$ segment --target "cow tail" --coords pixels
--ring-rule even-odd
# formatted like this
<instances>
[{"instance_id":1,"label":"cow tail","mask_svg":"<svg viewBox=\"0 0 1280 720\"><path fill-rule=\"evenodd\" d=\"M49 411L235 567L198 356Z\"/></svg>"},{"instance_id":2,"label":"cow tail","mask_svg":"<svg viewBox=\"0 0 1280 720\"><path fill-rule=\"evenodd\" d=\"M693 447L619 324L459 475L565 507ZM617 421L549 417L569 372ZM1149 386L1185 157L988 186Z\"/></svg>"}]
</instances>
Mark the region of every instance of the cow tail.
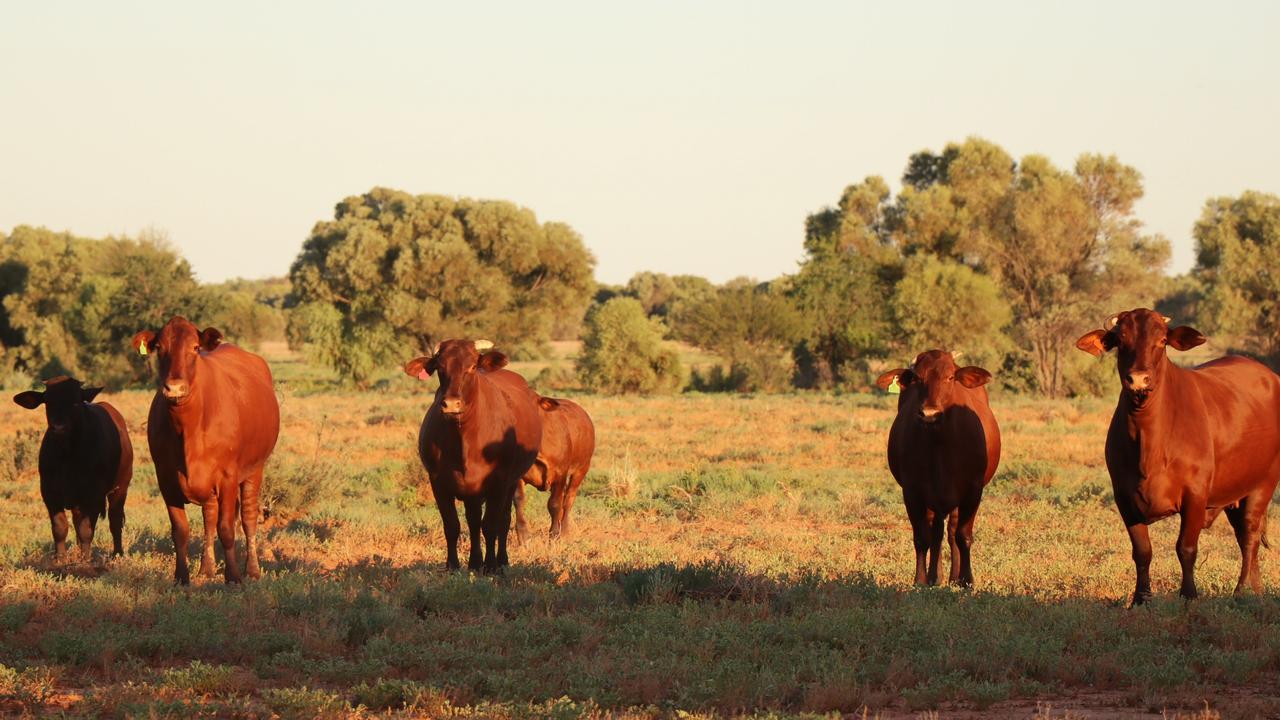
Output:
<instances>
[{"instance_id":1,"label":"cow tail","mask_svg":"<svg viewBox=\"0 0 1280 720\"><path fill-rule=\"evenodd\" d=\"M1267 517L1264 513L1262 520L1262 526L1260 535L1261 543L1266 549L1270 550L1271 547L1268 541L1266 530L1267 526Z\"/></svg>"}]
</instances>

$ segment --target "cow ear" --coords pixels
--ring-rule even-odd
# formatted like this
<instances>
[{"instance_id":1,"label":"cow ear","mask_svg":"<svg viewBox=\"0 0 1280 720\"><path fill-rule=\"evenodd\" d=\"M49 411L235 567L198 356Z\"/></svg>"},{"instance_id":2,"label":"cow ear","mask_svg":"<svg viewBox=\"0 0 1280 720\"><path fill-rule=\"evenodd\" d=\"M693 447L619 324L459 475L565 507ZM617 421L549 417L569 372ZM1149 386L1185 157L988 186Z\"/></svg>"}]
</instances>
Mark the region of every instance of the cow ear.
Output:
<instances>
[{"instance_id":1,"label":"cow ear","mask_svg":"<svg viewBox=\"0 0 1280 720\"><path fill-rule=\"evenodd\" d=\"M1103 353L1112 349L1115 347L1114 337L1110 331L1098 329L1086 334L1077 340L1076 347L1099 358Z\"/></svg>"},{"instance_id":2,"label":"cow ear","mask_svg":"<svg viewBox=\"0 0 1280 720\"><path fill-rule=\"evenodd\" d=\"M29 410L36 408L44 402L44 393L39 391L25 391L17 394L13 397L13 401L18 405Z\"/></svg>"},{"instance_id":3,"label":"cow ear","mask_svg":"<svg viewBox=\"0 0 1280 720\"><path fill-rule=\"evenodd\" d=\"M984 369L977 366L967 366L956 371L955 378L963 385L968 388L975 388L987 384L992 378L991 373Z\"/></svg>"},{"instance_id":4,"label":"cow ear","mask_svg":"<svg viewBox=\"0 0 1280 720\"><path fill-rule=\"evenodd\" d=\"M1167 340L1169 345L1180 351L1188 350L1198 346L1206 342L1206 339L1199 331L1187 326L1178 326L1168 331Z\"/></svg>"},{"instance_id":5,"label":"cow ear","mask_svg":"<svg viewBox=\"0 0 1280 720\"><path fill-rule=\"evenodd\" d=\"M404 366L404 372L408 375L424 381L428 377L435 371L436 367L434 356L424 356L415 358L407 362Z\"/></svg>"},{"instance_id":6,"label":"cow ear","mask_svg":"<svg viewBox=\"0 0 1280 720\"><path fill-rule=\"evenodd\" d=\"M502 352L490 350L481 355L477 363L478 369L487 372L499 369L505 367L508 363L508 359Z\"/></svg>"},{"instance_id":7,"label":"cow ear","mask_svg":"<svg viewBox=\"0 0 1280 720\"><path fill-rule=\"evenodd\" d=\"M138 354L144 356L155 350L156 344L156 332L149 330L142 330L135 334L131 341L131 345Z\"/></svg>"},{"instance_id":8,"label":"cow ear","mask_svg":"<svg viewBox=\"0 0 1280 720\"><path fill-rule=\"evenodd\" d=\"M213 327L209 327L200 332L200 341L201 349L207 352L214 350L223 340L223 334L217 329Z\"/></svg>"},{"instance_id":9,"label":"cow ear","mask_svg":"<svg viewBox=\"0 0 1280 720\"><path fill-rule=\"evenodd\" d=\"M551 411L559 407L560 403L556 399L545 397L539 397L538 401L541 408L546 411Z\"/></svg>"},{"instance_id":10,"label":"cow ear","mask_svg":"<svg viewBox=\"0 0 1280 720\"><path fill-rule=\"evenodd\" d=\"M96 396L105 388L102 387L85 387L81 389L81 400L86 403L91 403Z\"/></svg>"},{"instance_id":11,"label":"cow ear","mask_svg":"<svg viewBox=\"0 0 1280 720\"><path fill-rule=\"evenodd\" d=\"M899 386L905 386L916 378L910 369L901 368L886 372L877 378L876 385L883 390L887 390L893 383L896 377Z\"/></svg>"}]
</instances>

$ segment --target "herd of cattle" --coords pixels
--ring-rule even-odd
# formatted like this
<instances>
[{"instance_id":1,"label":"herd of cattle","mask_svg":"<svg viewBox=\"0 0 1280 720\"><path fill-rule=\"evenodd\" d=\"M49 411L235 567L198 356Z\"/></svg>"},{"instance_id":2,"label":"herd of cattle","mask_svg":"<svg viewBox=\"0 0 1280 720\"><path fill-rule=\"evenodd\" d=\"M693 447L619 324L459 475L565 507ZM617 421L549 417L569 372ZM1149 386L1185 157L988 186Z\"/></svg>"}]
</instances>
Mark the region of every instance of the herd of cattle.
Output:
<instances>
[{"instance_id":1,"label":"herd of cattle","mask_svg":"<svg viewBox=\"0 0 1280 720\"><path fill-rule=\"evenodd\" d=\"M1096 356L1115 349L1121 392L1106 439L1105 456L1117 507L1130 536L1136 572L1135 604L1150 597L1148 524L1177 513L1182 520L1177 543L1184 598L1196 597L1194 571L1199 533L1225 511L1243 558L1236 591L1262 591L1256 552L1265 539L1266 512L1280 476L1280 377L1254 360L1230 355L1188 370L1171 363L1166 349L1187 350L1206 341L1199 332L1144 308L1118 314L1077 341L1077 347ZM443 521L449 569L459 569L457 499L463 502L470 538L469 569L496 572L508 563L507 544L514 505L520 539L527 534L523 505L525 483L548 492L552 537L568 532L570 511L595 449L594 427L587 413L573 402L538 396L487 341L446 340L429 355L409 360L403 370L419 380L435 374L440 384L421 424L417 447ZM256 540L262 472L279 436L279 408L266 361L223 340L220 332L174 316L160 331L143 330L132 339L137 353L156 356L157 388L148 417L148 440L160 490L171 520L176 583L189 584L187 503L202 506L206 539L199 571L214 575L214 531L225 553L224 576L229 584L243 578L234 552L237 520L246 534L245 574L260 577ZM944 530L951 554L950 582L971 586L973 527L984 489L996 472L1002 446L985 387L992 375L978 366L957 367L953 354L932 349L919 355L910 367L887 372L877 380L880 388L900 387L897 416L888 436L888 467L902 489L916 553L915 582L936 584ZM65 556L69 509L81 552L87 556L99 517L108 516L115 554L121 554L125 503L134 457L125 421L110 404L92 402L99 391L67 376L45 380L46 390L21 392L13 400L28 410L45 405L48 425L39 454L40 491L49 514L57 557Z\"/></svg>"}]
</instances>

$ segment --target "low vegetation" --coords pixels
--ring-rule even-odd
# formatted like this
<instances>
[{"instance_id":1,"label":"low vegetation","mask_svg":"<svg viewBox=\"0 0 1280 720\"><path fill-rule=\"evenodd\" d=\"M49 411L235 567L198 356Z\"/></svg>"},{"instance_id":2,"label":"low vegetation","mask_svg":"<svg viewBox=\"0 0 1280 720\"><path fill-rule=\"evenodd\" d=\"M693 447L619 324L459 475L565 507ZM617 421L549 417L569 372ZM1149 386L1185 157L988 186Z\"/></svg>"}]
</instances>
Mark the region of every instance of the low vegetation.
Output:
<instances>
[{"instance_id":1,"label":"low vegetation","mask_svg":"<svg viewBox=\"0 0 1280 720\"><path fill-rule=\"evenodd\" d=\"M282 437L267 484L297 485L307 492L279 491L261 543L265 577L239 588L197 578L191 588L174 588L168 524L148 459L142 423L150 394L138 390L104 396L123 411L139 450L128 510L125 558L109 562L106 533L99 532L94 561L54 565L33 465L17 464L0 489L0 712L103 717L311 717L374 716L547 717L802 716L911 717L926 711L1062 718L1088 708L1194 717L1265 717L1275 712L1273 690L1280 673L1280 557L1263 550L1264 596L1232 598L1239 555L1225 522L1206 532L1201 547L1202 600L1177 600L1176 521L1153 526L1155 603L1127 609L1133 579L1127 539L1113 507L1101 450L1110 404L1099 400L1033 400L998 393L992 401L1005 433L1005 457L978 517L974 590L913 588L909 526L883 456L895 399L878 394L686 395L649 398L580 397L596 422L600 449L575 508L577 535L556 545L542 538L548 523L534 492L529 515L538 537L512 552L513 566L499 579L444 571L442 530L412 448L432 387L401 376L374 393L328 391L289 355L274 355L282 397ZM22 444L42 419L15 407L0 413L0 436Z\"/></svg>"}]
</instances>

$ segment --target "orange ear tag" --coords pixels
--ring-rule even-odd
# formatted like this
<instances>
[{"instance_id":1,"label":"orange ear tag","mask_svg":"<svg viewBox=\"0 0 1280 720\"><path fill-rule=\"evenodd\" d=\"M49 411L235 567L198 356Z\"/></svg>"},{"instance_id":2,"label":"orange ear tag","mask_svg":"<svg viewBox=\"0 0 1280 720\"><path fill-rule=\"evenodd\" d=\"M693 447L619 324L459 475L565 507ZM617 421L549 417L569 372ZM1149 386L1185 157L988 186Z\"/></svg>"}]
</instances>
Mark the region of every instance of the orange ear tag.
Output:
<instances>
[{"instance_id":1,"label":"orange ear tag","mask_svg":"<svg viewBox=\"0 0 1280 720\"><path fill-rule=\"evenodd\" d=\"M148 355L148 349L147 344L148 343L144 342L139 345L138 351L140 356L144 356L144 357Z\"/></svg>"},{"instance_id":2,"label":"orange ear tag","mask_svg":"<svg viewBox=\"0 0 1280 720\"><path fill-rule=\"evenodd\" d=\"M421 370L417 373L417 378L424 381L428 379L429 375L425 368Z\"/></svg>"}]
</instances>

